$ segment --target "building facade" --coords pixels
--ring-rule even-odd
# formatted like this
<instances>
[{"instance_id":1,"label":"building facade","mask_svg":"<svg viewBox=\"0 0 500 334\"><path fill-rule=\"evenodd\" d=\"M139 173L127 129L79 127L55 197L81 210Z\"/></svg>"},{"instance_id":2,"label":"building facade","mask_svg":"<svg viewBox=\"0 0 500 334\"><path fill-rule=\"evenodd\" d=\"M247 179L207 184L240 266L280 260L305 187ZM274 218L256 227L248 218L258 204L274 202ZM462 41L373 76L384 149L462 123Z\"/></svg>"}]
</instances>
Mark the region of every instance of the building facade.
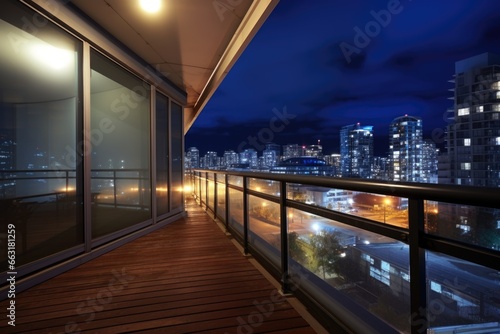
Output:
<instances>
[{"instance_id":1,"label":"building facade","mask_svg":"<svg viewBox=\"0 0 500 334\"><path fill-rule=\"evenodd\" d=\"M290 158L299 157L302 155L302 147L297 144L286 144L288 145L283 145L283 153L282 160L285 160Z\"/></svg>"},{"instance_id":2,"label":"building facade","mask_svg":"<svg viewBox=\"0 0 500 334\"><path fill-rule=\"evenodd\" d=\"M271 143L265 144L265 148L262 155L263 160L261 166L258 167L265 168L269 168L275 166L279 163L281 151L281 149L279 145Z\"/></svg>"},{"instance_id":3,"label":"building facade","mask_svg":"<svg viewBox=\"0 0 500 334\"><path fill-rule=\"evenodd\" d=\"M455 66L454 89L454 105L450 122L447 128L447 136L446 140L449 162L449 182L453 184L489 187L500 187L500 55L485 53L456 62Z\"/></svg>"},{"instance_id":4,"label":"building facade","mask_svg":"<svg viewBox=\"0 0 500 334\"><path fill-rule=\"evenodd\" d=\"M422 151L423 144L422 121L420 118L406 115L392 120L389 130L389 144L390 158L392 162L391 181L416 182L421 182L422 166Z\"/></svg>"},{"instance_id":5,"label":"building facade","mask_svg":"<svg viewBox=\"0 0 500 334\"><path fill-rule=\"evenodd\" d=\"M371 178L372 176L371 170L373 161L373 126L362 126L358 123L342 127L340 134L340 145L341 163L342 177Z\"/></svg>"},{"instance_id":6,"label":"building facade","mask_svg":"<svg viewBox=\"0 0 500 334\"><path fill-rule=\"evenodd\" d=\"M195 147L190 147L187 152L186 154L186 158L185 165L186 163L186 168L191 169L199 168L200 166L200 161L199 150Z\"/></svg>"}]
</instances>

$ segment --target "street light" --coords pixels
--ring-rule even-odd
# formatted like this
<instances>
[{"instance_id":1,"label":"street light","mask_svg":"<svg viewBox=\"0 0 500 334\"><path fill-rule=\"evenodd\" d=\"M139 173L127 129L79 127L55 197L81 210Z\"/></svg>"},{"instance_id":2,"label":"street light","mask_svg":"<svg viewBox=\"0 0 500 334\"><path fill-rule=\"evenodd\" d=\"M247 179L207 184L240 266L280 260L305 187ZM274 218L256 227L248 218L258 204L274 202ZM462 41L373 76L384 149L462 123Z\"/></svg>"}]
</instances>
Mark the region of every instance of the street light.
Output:
<instances>
[{"instance_id":1,"label":"street light","mask_svg":"<svg viewBox=\"0 0 500 334\"><path fill-rule=\"evenodd\" d=\"M391 203L390 199L386 198L384 200L384 206L383 204L384 210L384 225L386 222L386 210L387 206L391 204Z\"/></svg>"}]
</instances>

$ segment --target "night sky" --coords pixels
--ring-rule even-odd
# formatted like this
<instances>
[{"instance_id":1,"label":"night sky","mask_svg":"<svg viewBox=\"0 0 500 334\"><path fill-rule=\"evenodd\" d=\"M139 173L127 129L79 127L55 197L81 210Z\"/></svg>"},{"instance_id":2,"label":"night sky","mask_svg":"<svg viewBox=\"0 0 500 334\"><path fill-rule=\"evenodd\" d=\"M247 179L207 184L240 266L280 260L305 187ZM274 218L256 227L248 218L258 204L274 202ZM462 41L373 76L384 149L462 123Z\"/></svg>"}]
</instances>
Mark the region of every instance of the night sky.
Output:
<instances>
[{"instance_id":1,"label":"night sky","mask_svg":"<svg viewBox=\"0 0 500 334\"><path fill-rule=\"evenodd\" d=\"M262 149L264 144L271 141L281 145L295 143L303 145L316 144L320 139L325 154L339 153L339 131L342 126L357 123L374 126L375 154L384 155L388 150L388 125L395 118L406 114L423 118L424 138L433 139L442 148L443 138L440 134L447 124L444 116L446 109L452 107L453 84L447 81L453 78L455 62L485 52L500 53L500 1L496 0L354 0L348 1L326 0L303 1L295 0L282 0L278 5L225 79L186 136L186 147L197 146L202 156L209 150L217 151L220 157L227 148L237 151L247 148Z\"/></svg>"}]
</instances>

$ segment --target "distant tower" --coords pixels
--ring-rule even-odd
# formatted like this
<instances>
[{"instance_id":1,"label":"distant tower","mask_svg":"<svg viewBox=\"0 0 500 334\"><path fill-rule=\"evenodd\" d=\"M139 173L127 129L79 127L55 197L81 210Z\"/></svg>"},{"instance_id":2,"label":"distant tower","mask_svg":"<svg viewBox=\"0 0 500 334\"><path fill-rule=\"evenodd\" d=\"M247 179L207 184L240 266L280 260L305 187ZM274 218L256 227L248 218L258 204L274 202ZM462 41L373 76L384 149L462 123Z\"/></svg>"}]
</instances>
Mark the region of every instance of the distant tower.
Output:
<instances>
[{"instance_id":1,"label":"distant tower","mask_svg":"<svg viewBox=\"0 0 500 334\"><path fill-rule=\"evenodd\" d=\"M226 150L224 153L224 165L228 168L239 163L239 154L232 150Z\"/></svg>"},{"instance_id":2,"label":"distant tower","mask_svg":"<svg viewBox=\"0 0 500 334\"><path fill-rule=\"evenodd\" d=\"M320 140L319 139L317 145L309 145L305 147L305 151L304 155L310 157L323 158L322 147L320 144Z\"/></svg>"},{"instance_id":3,"label":"distant tower","mask_svg":"<svg viewBox=\"0 0 500 334\"><path fill-rule=\"evenodd\" d=\"M186 157L187 167L195 169L200 167L200 161L199 150L195 147L190 147L187 152Z\"/></svg>"},{"instance_id":4,"label":"distant tower","mask_svg":"<svg viewBox=\"0 0 500 334\"><path fill-rule=\"evenodd\" d=\"M390 158L392 162L392 181L417 182L421 182L422 164L422 148L423 144L422 119L415 117L406 115L396 118L391 122L389 132L389 142Z\"/></svg>"},{"instance_id":5,"label":"distant tower","mask_svg":"<svg viewBox=\"0 0 500 334\"><path fill-rule=\"evenodd\" d=\"M373 126L362 126L358 123L342 127L340 135L341 173L343 177L348 177L371 178L371 167L373 160Z\"/></svg>"},{"instance_id":6,"label":"distant tower","mask_svg":"<svg viewBox=\"0 0 500 334\"><path fill-rule=\"evenodd\" d=\"M282 160L285 160L290 158L299 157L301 156L301 147L297 144L286 144L288 145L283 145L283 155Z\"/></svg>"},{"instance_id":7,"label":"distant tower","mask_svg":"<svg viewBox=\"0 0 500 334\"><path fill-rule=\"evenodd\" d=\"M422 167L421 178L420 182L425 183L438 183L438 160L439 150L436 146L434 142L430 140L424 140L422 148Z\"/></svg>"},{"instance_id":8,"label":"distant tower","mask_svg":"<svg viewBox=\"0 0 500 334\"><path fill-rule=\"evenodd\" d=\"M240 159L240 164L248 164L250 168L258 168L258 158L257 151L254 149L245 149L245 150L239 153Z\"/></svg>"},{"instance_id":9,"label":"distant tower","mask_svg":"<svg viewBox=\"0 0 500 334\"><path fill-rule=\"evenodd\" d=\"M263 152L263 167L269 168L277 165L279 161L280 155L280 146L276 144L270 143L268 145L267 143Z\"/></svg>"}]
</instances>

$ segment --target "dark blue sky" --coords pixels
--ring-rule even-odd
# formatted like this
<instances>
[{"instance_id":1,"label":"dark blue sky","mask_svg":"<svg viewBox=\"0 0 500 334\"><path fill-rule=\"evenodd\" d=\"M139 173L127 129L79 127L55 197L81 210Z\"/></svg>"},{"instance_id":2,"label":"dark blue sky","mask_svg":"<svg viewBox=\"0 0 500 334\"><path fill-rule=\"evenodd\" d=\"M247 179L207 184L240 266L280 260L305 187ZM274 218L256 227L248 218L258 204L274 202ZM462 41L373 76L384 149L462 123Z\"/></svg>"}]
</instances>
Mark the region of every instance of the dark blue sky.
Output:
<instances>
[{"instance_id":1,"label":"dark blue sky","mask_svg":"<svg viewBox=\"0 0 500 334\"><path fill-rule=\"evenodd\" d=\"M455 62L484 52L500 53L500 0L354 0L348 1L326 0L303 1L295 0L282 0L278 5L225 79L186 136L186 147L197 146L203 156L207 150L216 150L221 156L225 149L239 150L252 147L258 149L271 140L281 145L290 143L313 144L320 140L325 154L339 152L339 131L342 126L359 122L363 125L374 125L376 154L384 154L387 150L388 125L394 118L407 114L423 118L425 136L442 145L442 137L433 135L446 127L445 110L453 105L450 79L453 75Z\"/></svg>"}]
</instances>

